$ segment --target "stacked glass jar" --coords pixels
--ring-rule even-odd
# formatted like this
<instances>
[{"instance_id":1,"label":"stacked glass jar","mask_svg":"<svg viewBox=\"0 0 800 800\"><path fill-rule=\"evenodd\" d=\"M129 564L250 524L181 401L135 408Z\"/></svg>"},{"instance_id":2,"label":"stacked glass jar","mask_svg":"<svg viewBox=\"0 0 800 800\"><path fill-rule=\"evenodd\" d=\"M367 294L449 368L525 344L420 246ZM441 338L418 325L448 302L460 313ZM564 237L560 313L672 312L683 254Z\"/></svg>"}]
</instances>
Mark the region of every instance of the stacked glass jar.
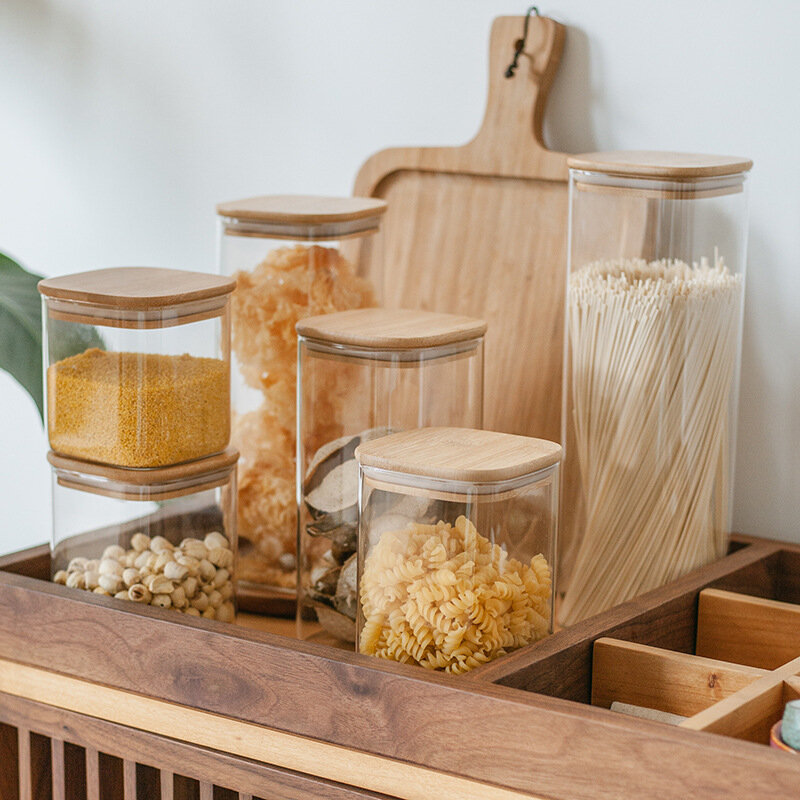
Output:
<instances>
[{"instance_id":1,"label":"stacked glass jar","mask_svg":"<svg viewBox=\"0 0 800 800\"><path fill-rule=\"evenodd\" d=\"M230 296L234 282L213 275L155 268L114 268L43 280L38 287L43 299L46 412L53 482L52 577L56 582L110 596L177 610L196 616L232 621L235 610L234 582L236 551L235 490L237 451L230 449Z\"/></svg>"},{"instance_id":2,"label":"stacked glass jar","mask_svg":"<svg viewBox=\"0 0 800 800\"><path fill-rule=\"evenodd\" d=\"M240 604L244 609L293 616L295 608L296 561L295 441L296 435L296 322L309 316L378 305L381 287L363 279L361 266L367 259L374 265L379 260L380 236L376 235L387 204L372 198L296 196L263 196L221 204L217 208L220 220L220 272L236 279L232 302L232 442L241 452L238 473L238 527L240 539Z\"/></svg>"},{"instance_id":3,"label":"stacked glass jar","mask_svg":"<svg viewBox=\"0 0 800 800\"><path fill-rule=\"evenodd\" d=\"M298 422L297 483L299 568L298 575L298 626L301 637L317 634L320 625L323 639L355 642L357 595L358 482L356 447L389 433L423 426L450 424L473 428L482 426L483 400L483 342L487 323L476 318L423 311L376 309L361 309L314 317L298 322Z\"/></svg>"}]
</instances>

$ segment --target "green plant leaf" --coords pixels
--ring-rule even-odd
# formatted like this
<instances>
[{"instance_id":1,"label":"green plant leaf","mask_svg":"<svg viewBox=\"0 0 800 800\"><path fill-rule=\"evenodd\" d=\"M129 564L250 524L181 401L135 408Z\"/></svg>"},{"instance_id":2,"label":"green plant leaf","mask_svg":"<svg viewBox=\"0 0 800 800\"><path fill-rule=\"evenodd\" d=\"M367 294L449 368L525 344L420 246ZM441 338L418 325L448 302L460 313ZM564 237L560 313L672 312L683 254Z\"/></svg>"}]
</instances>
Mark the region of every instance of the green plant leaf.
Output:
<instances>
[{"instance_id":1,"label":"green plant leaf","mask_svg":"<svg viewBox=\"0 0 800 800\"><path fill-rule=\"evenodd\" d=\"M10 373L31 396L36 404L42 419L44 413L42 375L42 342L41 301L36 286L41 277L25 270L8 256L0 252L0 368Z\"/></svg>"}]
</instances>

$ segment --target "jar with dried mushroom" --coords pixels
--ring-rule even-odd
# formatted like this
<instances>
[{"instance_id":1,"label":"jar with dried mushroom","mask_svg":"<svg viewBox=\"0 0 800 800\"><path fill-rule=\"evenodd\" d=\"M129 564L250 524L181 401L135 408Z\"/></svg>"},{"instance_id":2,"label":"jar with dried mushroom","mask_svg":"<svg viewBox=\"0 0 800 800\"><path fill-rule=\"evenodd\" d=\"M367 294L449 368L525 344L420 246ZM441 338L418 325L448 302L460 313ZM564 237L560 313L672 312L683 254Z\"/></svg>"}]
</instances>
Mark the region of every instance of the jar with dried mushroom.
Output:
<instances>
[{"instance_id":1,"label":"jar with dried mushroom","mask_svg":"<svg viewBox=\"0 0 800 800\"><path fill-rule=\"evenodd\" d=\"M376 305L380 299L380 287L362 277L362 265L369 259L372 274L381 274L374 266L380 255L379 224L387 204L373 198L341 198L302 196L263 196L218 205L220 271L237 281L232 301L232 392L233 416L232 443L242 452L238 472L238 524L240 540L240 603L255 611L293 614L296 577L296 510L295 487L296 413L296 321L312 315ZM332 392L320 387L333 417L339 401Z\"/></svg>"},{"instance_id":2,"label":"jar with dried mushroom","mask_svg":"<svg viewBox=\"0 0 800 800\"><path fill-rule=\"evenodd\" d=\"M557 525L560 446L552 442L497 432L454 428L428 428L403 432L360 444L356 450L360 484L360 520L358 562L358 650L362 653L458 675L548 635L552 630L553 570Z\"/></svg>"},{"instance_id":3,"label":"jar with dried mushroom","mask_svg":"<svg viewBox=\"0 0 800 800\"><path fill-rule=\"evenodd\" d=\"M51 449L62 456L128 468L159 468L203 458L225 451L230 439L230 299L234 281L210 274L155 268L132 267L96 270L40 281L45 324L46 418Z\"/></svg>"},{"instance_id":4,"label":"jar with dried mushroom","mask_svg":"<svg viewBox=\"0 0 800 800\"><path fill-rule=\"evenodd\" d=\"M88 463L49 453L53 482L53 529L51 557L52 581L68 586L120 599L176 610L184 614L227 622L234 621L236 606L234 587L237 549L236 524L236 450L229 449L221 454L182 465L150 470L133 470Z\"/></svg>"},{"instance_id":5,"label":"jar with dried mushroom","mask_svg":"<svg viewBox=\"0 0 800 800\"><path fill-rule=\"evenodd\" d=\"M388 433L426 425L454 425L479 428L482 423L484 321L474 318L423 311L368 309L346 311L302 320L297 324L299 361L298 514L299 567L298 580L298 628L300 634L354 643L357 597L358 470L354 453L358 446Z\"/></svg>"}]
</instances>

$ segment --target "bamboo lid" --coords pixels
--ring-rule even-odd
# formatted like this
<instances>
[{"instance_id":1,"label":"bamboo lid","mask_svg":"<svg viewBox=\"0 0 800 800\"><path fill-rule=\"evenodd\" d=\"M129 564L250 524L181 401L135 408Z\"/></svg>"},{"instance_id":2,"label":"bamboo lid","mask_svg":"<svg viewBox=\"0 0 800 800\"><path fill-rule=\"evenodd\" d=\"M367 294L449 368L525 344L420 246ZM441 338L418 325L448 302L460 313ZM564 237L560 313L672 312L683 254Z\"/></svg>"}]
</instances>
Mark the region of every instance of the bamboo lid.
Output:
<instances>
[{"instance_id":1,"label":"bamboo lid","mask_svg":"<svg viewBox=\"0 0 800 800\"><path fill-rule=\"evenodd\" d=\"M562 450L561 445L545 440L498 432L461 428L424 428L397 433L360 444L354 453L361 465L411 475L474 483L499 482L528 475L556 464L561 460Z\"/></svg>"},{"instance_id":2,"label":"bamboo lid","mask_svg":"<svg viewBox=\"0 0 800 800\"><path fill-rule=\"evenodd\" d=\"M172 306L218 298L224 300L235 288L235 280L208 273L149 267L119 267L90 271L42 280L38 285L39 292L49 298L97 305L113 309L145 311L155 308L167 308Z\"/></svg>"},{"instance_id":3,"label":"bamboo lid","mask_svg":"<svg viewBox=\"0 0 800 800\"><path fill-rule=\"evenodd\" d=\"M437 347L476 339L483 336L487 329L486 321L466 316L417 310L371 308L345 311L311 317L299 321L296 325L296 331L300 336L326 343L389 350L421 349Z\"/></svg>"},{"instance_id":4,"label":"bamboo lid","mask_svg":"<svg viewBox=\"0 0 800 800\"><path fill-rule=\"evenodd\" d=\"M184 484L192 482L193 486L202 487L206 480L212 480L222 471L230 472L235 466L239 457L239 452L233 448L228 448L222 453L186 463L162 467L141 469L119 467L85 461L60 455L50 450L47 454L47 460L55 469L72 473L78 476L89 476L105 479L112 482L137 487L159 487L178 482Z\"/></svg>"},{"instance_id":5,"label":"bamboo lid","mask_svg":"<svg viewBox=\"0 0 800 800\"><path fill-rule=\"evenodd\" d=\"M359 197L333 197L298 195L273 195L247 198L218 204L216 209L219 216L272 224L301 225L314 225L349 222L375 217L379 217L385 213L387 206L385 201L373 198Z\"/></svg>"},{"instance_id":6,"label":"bamboo lid","mask_svg":"<svg viewBox=\"0 0 800 800\"><path fill-rule=\"evenodd\" d=\"M753 164L751 160L740 157L672 152L648 151L611 151L580 154L569 156L567 162L569 168L622 176L683 180L736 175L750 170Z\"/></svg>"}]
</instances>

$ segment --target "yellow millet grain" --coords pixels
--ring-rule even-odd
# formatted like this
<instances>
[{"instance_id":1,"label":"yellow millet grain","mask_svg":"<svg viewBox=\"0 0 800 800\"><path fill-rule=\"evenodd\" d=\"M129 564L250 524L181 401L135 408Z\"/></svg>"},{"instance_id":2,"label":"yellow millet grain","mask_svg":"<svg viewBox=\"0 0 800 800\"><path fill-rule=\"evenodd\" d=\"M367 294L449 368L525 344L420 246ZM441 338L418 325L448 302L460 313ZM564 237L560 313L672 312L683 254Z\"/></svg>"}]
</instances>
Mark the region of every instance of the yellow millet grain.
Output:
<instances>
[{"instance_id":1,"label":"yellow millet grain","mask_svg":"<svg viewBox=\"0 0 800 800\"><path fill-rule=\"evenodd\" d=\"M49 442L53 450L67 456L128 467L154 467L184 462L220 452L227 446L230 436L229 369L222 359L137 353L115 353L93 348L51 365L47 372Z\"/></svg>"}]
</instances>

